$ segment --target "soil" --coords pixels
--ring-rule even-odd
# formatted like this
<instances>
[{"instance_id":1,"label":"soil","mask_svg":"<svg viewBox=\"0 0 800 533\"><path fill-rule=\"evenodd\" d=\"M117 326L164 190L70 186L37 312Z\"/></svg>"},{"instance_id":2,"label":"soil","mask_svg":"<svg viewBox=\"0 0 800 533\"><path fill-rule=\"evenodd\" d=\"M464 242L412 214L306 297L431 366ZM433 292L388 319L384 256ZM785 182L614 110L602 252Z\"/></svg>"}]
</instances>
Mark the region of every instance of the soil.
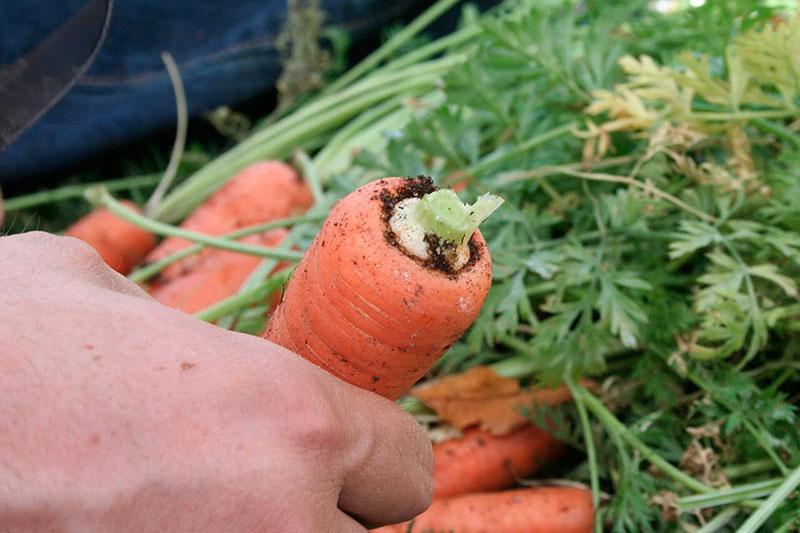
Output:
<instances>
[{"instance_id":1,"label":"soil","mask_svg":"<svg viewBox=\"0 0 800 533\"><path fill-rule=\"evenodd\" d=\"M420 175L416 177L407 177L399 189L394 192L386 190L381 191L377 198L382 204L382 217L385 225L384 236L389 244L398 248L407 256L426 267L449 275L454 277L477 262L481 252L473 235L469 242L470 257L466 265L457 271L452 268L447 258L454 247L455 243L444 241L434 234L425 234L425 240L431 251L431 257L425 261L408 253L403 247L398 244L395 236L389 225L389 221L393 214L396 204L409 198L419 198L437 190L430 176Z\"/></svg>"}]
</instances>

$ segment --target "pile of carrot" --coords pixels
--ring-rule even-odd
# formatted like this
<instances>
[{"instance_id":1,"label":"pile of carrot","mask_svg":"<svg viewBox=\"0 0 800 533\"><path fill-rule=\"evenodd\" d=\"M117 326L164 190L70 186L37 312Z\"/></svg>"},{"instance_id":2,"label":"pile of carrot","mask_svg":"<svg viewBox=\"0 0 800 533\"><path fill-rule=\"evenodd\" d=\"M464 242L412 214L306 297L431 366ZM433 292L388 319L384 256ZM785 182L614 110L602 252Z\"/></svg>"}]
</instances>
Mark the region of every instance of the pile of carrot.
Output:
<instances>
[{"instance_id":1,"label":"pile of carrot","mask_svg":"<svg viewBox=\"0 0 800 533\"><path fill-rule=\"evenodd\" d=\"M208 235L221 235L248 226L284 218L304 211L312 205L313 198L309 188L292 167L278 161L264 161L248 166L237 174L185 219L180 226L185 229ZM217 254L217 250L208 249L168 266L159 273L158 281L161 285L198 267L208 255ZM146 258L148 262L154 262L192 245L188 240L170 237L161 242Z\"/></svg>"},{"instance_id":2,"label":"pile of carrot","mask_svg":"<svg viewBox=\"0 0 800 533\"><path fill-rule=\"evenodd\" d=\"M248 226L288 217L306 210L314 203L310 190L293 168L281 162L265 160L246 167L183 221L181 228L209 235L221 235ZM235 293L260 262L258 257L229 251L207 248L200 252L167 266L148 285L147 289L153 297L166 305L190 313L195 313ZM160 260L194 244L186 240L172 237L167 238L157 245L153 234L118 217L106 209L101 208L92 212L67 229L65 234L82 240L92 246L110 267L123 274L128 274L135 266ZM270 247L277 246L288 234L287 230L279 229L243 238L241 242ZM142 211L130 201L123 201L124 206L138 213ZM285 268L286 264L279 264L275 270Z\"/></svg>"},{"instance_id":3,"label":"pile of carrot","mask_svg":"<svg viewBox=\"0 0 800 533\"><path fill-rule=\"evenodd\" d=\"M279 162L267 161L254 164L241 171L182 222L182 228L210 235L220 235L248 226L282 219L306 210L313 204L313 197L307 185L291 167ZM260 262L260 258L234 252L212 249L207 250L166 267L150 285L149 292L153 297L166 305L191 313L199 311L235 293ZM193 245L184 239L171 237L166 239L148 255L147 260L153 262ZM284 230L275 230L245 238L241 241L271 247L277 246L289 233ZM287 265L278 265L273 271L283 268Z\"/></svg>"},{"instance_id":4,"label":"pile of carrot","mask_svg":"<svg viewBox=\"0 0 800 533\"><path fill-rule=\"evenodd\" d=\"M368 183L337 202L295 271L269 321L264 337L293 351L345 381L394 400L407 391L462 334L476 318L491 286L492 268L488 249L479 229L468 235L470 259L456 271L427 260L421 260L401 247L388 222L396 205L411 198L421 199L435 190L429 178L388 178ZM411 523L388 526L375 531L449 531L467 533L485 531L512 532L591 532L594 518L590 491L571 487L548 487L508 490L521 479L532 475L544 464L559 458L565 446L542 429L528 424L503 437L469 427L460 437L434 445L434 504ZM313 202L310 191L293 169L279 162L261 162L244 169L182 222L181 227L204 234L220 235L248 226L286 217L306 210ZM227 251L208 249L166 267L147 287L153 297L165 304L192 314L234 293L260 262L260 258ZM101 208L75 224L66 233L89 242L110 266L123 274L145 261L154 262L192 245L184 239L168 238L156 247L155 236ZM245 237L242 242L276 247L288 234L282 229Z\"/></svg>"}]
</instances>

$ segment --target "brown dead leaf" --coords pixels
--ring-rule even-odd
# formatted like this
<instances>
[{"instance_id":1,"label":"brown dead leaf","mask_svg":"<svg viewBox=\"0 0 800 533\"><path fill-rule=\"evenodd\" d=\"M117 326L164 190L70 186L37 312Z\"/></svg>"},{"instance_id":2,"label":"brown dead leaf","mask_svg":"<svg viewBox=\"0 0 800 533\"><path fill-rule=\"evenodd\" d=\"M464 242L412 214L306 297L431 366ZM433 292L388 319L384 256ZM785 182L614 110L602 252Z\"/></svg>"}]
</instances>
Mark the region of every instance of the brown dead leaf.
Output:
<instances>
[{"instance_id":1,"label":"brown dead leaf","mask_svg":"<svg viewBox=\"0 0 800 533\"><path fill-rule=\"evenodd\" d=\"M518 380L498 376L490 367L478 366L463 373L446 377L436 382L418 387L412 391L412 395L419 399L436 412L441 419L459 429L478 424L483 429L495 435L504 435L525 424L529 421L520 412L521 407L529 407L533 404L556 405L571 400L570 391L565 387L541 389L521 389Z\"/></svg>"}]
</instances>

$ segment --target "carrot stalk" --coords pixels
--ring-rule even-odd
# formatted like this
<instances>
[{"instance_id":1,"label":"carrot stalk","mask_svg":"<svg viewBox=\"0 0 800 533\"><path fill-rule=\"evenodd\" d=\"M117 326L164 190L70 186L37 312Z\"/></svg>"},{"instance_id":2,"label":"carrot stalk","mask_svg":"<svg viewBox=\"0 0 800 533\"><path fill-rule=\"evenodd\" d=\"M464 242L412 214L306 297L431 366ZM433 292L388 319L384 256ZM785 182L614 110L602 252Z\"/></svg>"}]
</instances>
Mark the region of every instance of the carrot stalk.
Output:
<instances>
[{"instance_id":1,"label":"carrot stalk","mask_svg":"<svg viewBox=\"0 0 800 533\"><path fill-rule=\"evenodd\" d=\"M235 293L248 276L260 264L260 258L229 251L215 250L208 254L188 272L162 283L156 283L149 292L153 298L168 306L190 313L194 313L206 308ZM273 247L286 237L287 231L283 228L263 234L250 236L243 239L248 242L257 243L263 246Z\"/></svg>"},{"instance_id":2,"label":"carrot stalk","mask_svg":"<svg viewBox=\"0 0 800 533\"><path fill-rule=\"evenodd\" d=\"M436 499L430 507L411 522L374 529L372 533L482 533L487 532L520 533L591 533L595 516L589 490L572 487L538 487L500 492L471 494L448 498Z\"/></svg>"},{"instance_id":3,"label":"carrot stalk","mask_svg":"<svg viewBox=\"0 0 800 533\"><path fill-rule=\"evenodd\" d=\"M518 479L528 477L537 471L539 467L561 455L565 446L545 431L533 425L527 425L507 435L498 437L479 429L469 429L460 437L434 445L434 498L449 497L472 493L498 490L512 487Z\"/></svg>"},{"instance_id":4,"label":"carrot stalk","mask_svg":"<svg viewBox=\"0 0 800 533\"><path fill-rule=\"evenodd\" d=\"M123 190L138 190L144 188L151 187L159 182L162 174L147 174L143 175L98 182L74 184L14 197L5 200L5 212L11 212L26 209L66 199L82 197L88 188L102 186L111 192Z\"/></svg>"},{"instance_id":5,"label":"carrot stalk","mask_svg":"<svg viewBox=\"0 0 800 533\"><path fill-rule=\"evenodd\" d=\"M455 272L436 262L425 262L411 256L398 245L387 222L396 204L410 197L420 197L434 191L429 178L412 179L388 178L368 183L344 198L335 206L291 278L281 303L269 323L266 338L297 353L349 383L393 399L397 398L420 378L451 344L456 341L476 318L491 285L491 260L483 237L477 229L471 236L469 263Z\"/></svg>"},{"instance_id":6,"label":"carrot stalk","mask_svg":"<svg viewBox=\"0 0 800 533\"><path fill-rule=\"evenodd\" d=\"M198 233L153 220L128 210L124 205L115 199L102 188L90 188L84 193L93 204L106 207L120 218L134 225L149 231L158 235L175 237L202 244L209 247L263 257L268 257L291 261L300 259L302 255L296 252L285 251L281 252L260 246L251 245L230 240Z\"/></svg>"},{"instance_id":7,"label":"carrot stalk","mask_svg":"<svg viewBox=\"0 0 800 533\"><path fill-rule=\"evenodd\" d=\"M232 294L232 295L248 291L254 287L259 286L272 273L285 269L287 264L279 264L277 260L271 259L263 259L257 267L252 270L244 281ZM287 250L295 246L298 240L308 231L309 227L306 223L295 227L285 236L275 248ZM217 326L227 329L231 329L246 309L242 307L217 322ZM266 315L271 314L279 300L274 297ZM260 318L265 324L267 316L262 312ZM220 301L227 300L230 296Z\"/></svg>"},{"instance_id":8,"label":"carrot stalk","mask_svg":"<svg viewBox=\"0 0 800 533\"><path fill-rule=\"evenodd\" d=\"M282 270L272 275L261 284L249 289L230 296L194 314L199 319L208 322L215 322L232 314L244 308L264 301L279 290L287 281L290 274L290 270Z\"/></svg>"},{"instance_id":9,"label":"carrot stalk","mask_svg":"<svg viewBox=\"0 0 800 533\"><path fill-rule=\"evenodd\" d=\"M331 131L360 112L397 95L434 86L440 76L465 61L466 56L459 55L430 61L395 71L367 77L341 92L320 99L254 134L192 175L165 197L155 215L157 219L169 222L179 219L187 214L206 197L226 182L234 172L253 162L265 157L282 158L299 148L307 148L310 142Z\"/></svg>"},{"instance_id":10,"label":"carrot stalk","mask_svg":"<svg viewBox=\"0 0 800 533\"><path fill-rule=\"evenodd\" d=\"M311 192L292 167L276 161L263 161L249 166L238 173L224 186L193 212L181 225L181 229L210 235L218 235L230 232L249 225L280 219L306 210L313 203ZM171 237L163 241L148 257L148 261L157 261L176 252L191 246L191 242L183 238ZM203 256L204 252L197 256L185 259L162 270L159 277L160 281L167 281L191 269ZM284 258L271 256L278 259Z\"/></svg>"},{"instance_id":11,"label":"carrot stalk","mask_svg":"<svg viewBox=\"0 0 800 533\"><path fill-rule=\"evenodd\" d=\"M474 205L468 206L462 203L454 191L446 188L425 195L420 198L408 198L398 203L389 224L400 245L408 252L424 261L432 255L430 236L435 235L438 239L437 247L445 253L453 271L460 269L469 260L468 240L481 223L486 218L502 204L503 199L488 193L480 197Z\"/></svg>"},{"instance_id":12,"label":"carrot stalk","mask_svg":"<svg viewBox=\"0 0 800 533\"><path fill-rule=\"evenodd\" d=\"M226 239L235 239L280 228L288 227L297 224L315 222L324 219L324 213L308 213L301 215L296 215L265 223L249 226L220 236ZM175 252L135 270L127 277L131 280L138 283L146 281L157 274L165 267L206 249L204 244L195 243L188 247Z\"/></svg>"},{"instance_id":13,"label":"carrot stalk","mask_svg":"<svg viewBox=\"0 0 800 533\"><path fill-rule=\"evenodd\" d=\"M81 239L95 249L107 265L118 272L126 275L155 245L155 238L153 234L137 225L130 223L126 216L120 216L120 212L134 216L138 216L139 209L136 205L128 201L117 202L117 209L104 208L96 209L65 230L65 235Z\"/></svg>"}]
</instances>

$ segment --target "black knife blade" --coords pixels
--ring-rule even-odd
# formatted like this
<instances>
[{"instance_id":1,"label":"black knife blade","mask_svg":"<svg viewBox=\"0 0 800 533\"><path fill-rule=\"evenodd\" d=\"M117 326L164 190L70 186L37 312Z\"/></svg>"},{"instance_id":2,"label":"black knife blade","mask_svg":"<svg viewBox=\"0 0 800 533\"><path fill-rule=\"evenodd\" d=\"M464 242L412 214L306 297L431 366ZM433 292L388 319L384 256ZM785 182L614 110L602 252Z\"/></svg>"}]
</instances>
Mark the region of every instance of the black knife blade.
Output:
<instances>
[{"instance_id":1,"label":"black knife blade","mask_svg":"<svg viewBox=\"0 0 800 533\"><path fill-rule=\"evenodd\" d=\"M60 100L91 65L105 38L111 13L112 0L91 0L42 42L12 65L0 71L0 152Z\"/></svg>"}]
</instances>

